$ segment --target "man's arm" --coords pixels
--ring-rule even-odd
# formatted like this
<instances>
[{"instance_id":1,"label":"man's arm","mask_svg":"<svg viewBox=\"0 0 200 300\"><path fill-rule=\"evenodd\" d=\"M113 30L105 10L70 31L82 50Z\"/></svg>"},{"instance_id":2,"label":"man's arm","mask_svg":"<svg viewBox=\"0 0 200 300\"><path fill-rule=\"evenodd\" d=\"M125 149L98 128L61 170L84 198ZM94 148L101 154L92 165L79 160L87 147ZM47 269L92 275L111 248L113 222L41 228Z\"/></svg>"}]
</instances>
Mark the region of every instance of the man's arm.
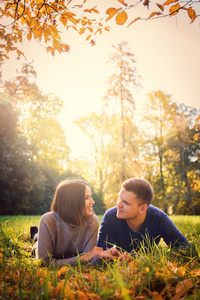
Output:
<instances>
[{"instance_id":1,"label":"man's arm","mask_svg":"<svg viewBox=\"0 0 200 300\"><path fill-rule=\"evenodd\" d=\"M162 237L166 243L167 245L171 245L172 247L176 247L185 246L189 245L189 243L183 235L177 228L174 223L170 220L170 218L166 215L164 218L162 228Z\"/></svg>"},{"instance_id":2,"label":"man's arm","mask_svg":"<svg viewBox=\"0 0 200 300\"><path fill-rule=\"evenodd\" d=\"M114 223L109 213L107 211L104 215L101 225L97 242L97 246L100 247L101 247L105 250L106 250L114 246L116 242L115 236L115 232Z\"/></svg>"}]
</instances>

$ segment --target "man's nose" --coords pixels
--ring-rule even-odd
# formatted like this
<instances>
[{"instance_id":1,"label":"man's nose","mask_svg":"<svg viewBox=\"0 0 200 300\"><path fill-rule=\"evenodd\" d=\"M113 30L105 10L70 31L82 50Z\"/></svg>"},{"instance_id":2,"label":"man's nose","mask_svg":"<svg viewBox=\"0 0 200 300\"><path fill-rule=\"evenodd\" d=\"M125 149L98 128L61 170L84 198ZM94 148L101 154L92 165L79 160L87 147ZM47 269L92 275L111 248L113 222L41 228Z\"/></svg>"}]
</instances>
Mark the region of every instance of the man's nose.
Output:
<instances>
[{"instance_id":1,"label":"man's nose","mask_svg":"<svg viewBox=\"0 0 200 300\"><path fill-rule=\"evenodd\" d=\"M120 207L122 206L122 202L119 197L117 201L117 206Z\"/></svg>"}]
</instances>

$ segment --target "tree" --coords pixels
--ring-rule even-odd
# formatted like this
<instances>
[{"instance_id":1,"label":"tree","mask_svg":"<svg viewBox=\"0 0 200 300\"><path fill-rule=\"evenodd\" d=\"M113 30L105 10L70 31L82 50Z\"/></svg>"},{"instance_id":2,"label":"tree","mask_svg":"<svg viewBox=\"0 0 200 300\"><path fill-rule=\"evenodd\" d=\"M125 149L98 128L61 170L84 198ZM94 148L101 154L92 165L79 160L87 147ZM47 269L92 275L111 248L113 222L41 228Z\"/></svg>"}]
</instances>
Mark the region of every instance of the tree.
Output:
<instances>
[{"instance_id":1,"label":"tree","mask_svg":"<svg viewBox=\"0 0 200 300\"><path fill-rule=\"evenodd\" d=\"M199 213L199 206L198 202L199 196L199 189L198 185L199 179L199 167L200 169L199 161L200 145L199 130L199 126L198 121L199 111L192 107L186 106L182 104L175 109L172 114L173 118L173 127L170 136L168 140L168 146L170 149L169 155L168 162L172 167L174 171L171 172L172 180L174 188L173 195L174 200L173 203L173 212L176 213L193 214Z\"/></svg>"},{"instance_id":2,"label":"tree","mask_svg":"<svg viewBox=\"0 0 200 300\"><path fill-rule=\"evenodd\" d=\"M41 173L38 165L35 163L32 151L26 140L17 128L17 114L13 109L11 104L0 104L0 198L1 202L0 209L0 214L34 214L39 206L40 207L43 201L43 186L44 178Z\"/></svg>"},{"instance_id":3,"label":"tree","mask_svg":"<svg viewBox=\"0 0 200 300\"><path fill-rule=\"evenodd\" d=\"M198 183L199 179L199 122L197 117L199 113L195 108L189 107L182 104L178 105L172 101L170 96L160 91L149 93L148 97L149 101L144 112L144 117L146 128L146 137L144 133L144 139L143 150L140 154L144 159L146 174L143 175L154 185L154 204L167 212L182 214L194 214L199 212L198 197L199 199L199 187Z\"/></svg>"},{"instance_id":4,"label":"tree","mask_svg":"<svg viewBox=\"0 0 200 300\"><path fill-rule=\"evenodd\" d=\"M133 117L135 106L133 96L133 89L139 86L138 80L139 78L135 64L134 54L130 52L127 42L123 42L117 46L117 47L113 46L116 51L110 58L109 62L115 69L115 73L109 77L108 82L109 87L104 98L106 106L111 107L111 103L114 99L114 104L112 108L115 113L120 114L121 122L121 143L123 155L122 162L122 181L124 181L126 176L126 148L128 142L126 138L126 126L128 126L128 119Z\"/></svg>"},{"instance_id":5,"label":"tree","mask_svg":"<svg viewBox=\"0 0 200 300\"><path fill-rule=\"evenodd\" d=\"M91 156L87 169L92 171L91 178L93 178L94 186L97 186L97 191L99 191L107 207L115 205L122 179L123 172L122 165L124 154L121 143L121 126L117 115L109 116L105 114L100 115L92 114L89 116L81 118L75 122L81 129L85 135L90 140L94 150L94 157ZM125 152L126 158L126 178L136 176L140 173L139 168L140 170L139 162L136 157L137 149L139 142L137 139L137 129L131 120L125 120L125 132L128 141ZM93 166L91 169L91 164L93 161Z\"/></svg>"},{"instance_id":6,"label":"tree","mask_svg":"<svg viewBox=\"0 0 200 300\"><path fill-rule=\"evenodd\" d=\"M64 132L56 118L60 111L63 104L60 99L50 94L44 95L40 90L34 81L37 74L30 63L22 65L22 69L13 80L3 82L1 89L12 104L14 109L18 112L18 124L19 128L28 139L28 143L32 145L32 149L34 149L34 156L36 161L45 161L50 166L56 168L61 171L66 166L70 150L66 144Z\"/></svg>"},{"instance_id":7,"label":"tree","mask_svg":"<svg viewBox=\"0 0 200 300\"><path fill-rule=\"evenodd\" d=\"M157 92L152 92L147 95L149 101L144 109L143 116L143 120L147 122L147 126L149 129L146 133L148 137L145 142L146 146L145 153L148 157L149 163L154 165L154 174L155 195L154 199L157 204L163 208L167 213L169 205L166 193L167 185L165 181L167 177L166 164L166 158L168 154L167 139L170 133L172 126L171 114L172 108L172 101L170 96L166 94L161 91L155 91ZM155 168L156 162L153 161L155 160L157 161L158 167ZM157 175L155 172L159 170ZM156 176L158 180L155 180Z\"/></svg>"},{"instance_id":8,"label":"tree","mask_svg":"<svg viewBox=\"0 0 200 300\"><path fill-rule=\"evenodd\" d=\"M107 171L109 162L108 162L106 157L105 154L105 149L107 146L109 138L109 134L107 130L106 129L108 125L104 114L98 115L92 112L89 116L80 118L74 122L82 131L87 138L91 141L91 144L94 150L94 163L95 167L93 168L94 172L93 177L95 176L97 189L98 188L103 194L104 188L104 184L107 178Z\"/></svg>"},{"instance_id":9,"label":"tree","mask_svg":"<svg viewBox=\"0 0 200 300\"><path fill-rule=\"evenodd\" d=\"M57 115L62 107L62 101L51 95L44 95L33 81L36 75L34 70L30 64L26 64L13 80L1 82L0 111L0 190L1 208L0 213L5 214L41 214L48 211L55 191L56 186L60 180L61 173L64 171L69 160L69 149L65 141L65 136L60 124L56 119Z\"/></svg>"},{"instance_id":10,"label":"tree","mask_svg":"<svg viewBox=\"0 0 200 300\"><path fill-rule=\"evenodd\" d=\"M34 39L47 45L46 50L54 55L57 50L59 53L69 51L70 46L62 41L60 32L71 29L74 30L80 35L85 34L88 41L94 46L95 42L93 39L96 34L102 34L103 31L109 31L110 27L106 24L115 18L116 25L127 25L127 27L139 20L146 20L165 17L171 17L181 12L187 13L192 24L199 16L196 12L199 7L199 2L192 0L186 2L182 0L168 0L160 3L150 3L150 0L136 1L130 4L126 3L125 0L114 0L113 7L109 7L110 4L102 5L101 1L97 1L91 6L88 1L83 0L78 3L73 0L64 1L50 0L46 1L40 0L27 0L23 2L19 0L11 1L3 0L0 5L0 17L2 22L0 25L0 37L1 41L0 60L2 62L9 57L9 52L15 51L19 57L25 54L20 50L18 45L24 41L25 37L28 41ZM145 16L141 16L141 6L145 6Z\"/></svg>"}]
</instances>

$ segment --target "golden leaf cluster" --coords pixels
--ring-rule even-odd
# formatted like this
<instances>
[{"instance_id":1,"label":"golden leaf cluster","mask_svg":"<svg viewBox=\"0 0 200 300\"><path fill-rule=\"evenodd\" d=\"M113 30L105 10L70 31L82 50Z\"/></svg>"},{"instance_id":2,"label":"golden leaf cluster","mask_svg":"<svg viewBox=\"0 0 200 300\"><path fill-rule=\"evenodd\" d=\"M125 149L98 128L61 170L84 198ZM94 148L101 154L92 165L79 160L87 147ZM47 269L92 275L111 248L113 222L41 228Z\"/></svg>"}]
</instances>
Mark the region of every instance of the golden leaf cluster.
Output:
<instances>
[{"instance_id":1,"label":"golden leaf cluster","mask_svg":"<svg viewBox=\"0 0 200 300\"><path fill-rule=\"evenodd\" d=\"M191 23L195 21L199 16L196 12L200 3L193 0L186 2L182 0L167 0L162 3L155 3L159 11L151 11L148 18L144 18L141 16L135 16L133 20L129 20L129 10L134 11L134 8L141 3L146 9L151 9L151 4L150 0L142 0L134 3L128 4L123 0L115 0L116 7L107 7L104 12L100 15L101 1L97 2L97 6L93 6L88 1L83 0L81 4L76 4L74 0L63 1L55 0L28 0L24 1L16 0L11 2L6 0L1 2L0 7L0 19L2 23L0 25L0 38L1 42L0 49L0 63L9 58L9 52L19 50L18 55L19 59L23 54L15 44L23 42L26 37L28 41L35 39L41 43L44 42L46 44L46 50L53 55L57 52L69 52L70 46L61 40L61 33L58 28L61 30L74 30L80 35L86 35L86 40L90 41L91 45L95 45L94 37L97 33L101 35L105 31L110 31L110 27L106 23L113 19L116 24L121 26L125 24L128 27L139 20L146 20L176 15L181 11L186 11Z\"/></svg>"}]
</instances>

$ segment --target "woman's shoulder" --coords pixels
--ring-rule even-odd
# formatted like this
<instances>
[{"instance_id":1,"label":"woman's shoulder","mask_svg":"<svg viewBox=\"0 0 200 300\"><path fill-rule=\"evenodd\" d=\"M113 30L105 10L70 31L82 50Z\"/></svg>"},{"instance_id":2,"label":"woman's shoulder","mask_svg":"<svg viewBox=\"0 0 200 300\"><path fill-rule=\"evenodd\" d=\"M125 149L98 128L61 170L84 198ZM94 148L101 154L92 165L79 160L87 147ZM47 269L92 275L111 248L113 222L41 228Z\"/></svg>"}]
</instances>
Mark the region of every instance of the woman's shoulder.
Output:
<instances>
[{"instance_id":1,"label":"woman's shoulder","mask_svg":"<svg viewBox=\"0 0 200 300\"><path fill-rule=\"evenodd\" d=\"M51 212L48 212L42 215L41 220L40 218L40 222L46 222L44 223L53 222L58 222L59 220L60 219L58 214L56 213L58 212L53 211L49 211Z\"/></svg>"},{"instance_id":2,"label":"woman's shoulder","mask_svg":"<svg viewBox=\"0 0 200 300\"><path fill-rule=\"evenodd\" d=\"M98 218L94 213L91 219L90 217L87 222L84 226L93 227L94 228L95 226L95 228L99 226L99 219Z\"/></svg>"},{"instance_id":3,"label":"woman's shoulder","mask_svg":"<svg viewBox=\"0 0 200 300\"><path fill-rule=\"evenodd\" d=\"M93 220L95 224L99 225L99 220L96 214L93 215Z\"/></svg>"}]
</instances>

